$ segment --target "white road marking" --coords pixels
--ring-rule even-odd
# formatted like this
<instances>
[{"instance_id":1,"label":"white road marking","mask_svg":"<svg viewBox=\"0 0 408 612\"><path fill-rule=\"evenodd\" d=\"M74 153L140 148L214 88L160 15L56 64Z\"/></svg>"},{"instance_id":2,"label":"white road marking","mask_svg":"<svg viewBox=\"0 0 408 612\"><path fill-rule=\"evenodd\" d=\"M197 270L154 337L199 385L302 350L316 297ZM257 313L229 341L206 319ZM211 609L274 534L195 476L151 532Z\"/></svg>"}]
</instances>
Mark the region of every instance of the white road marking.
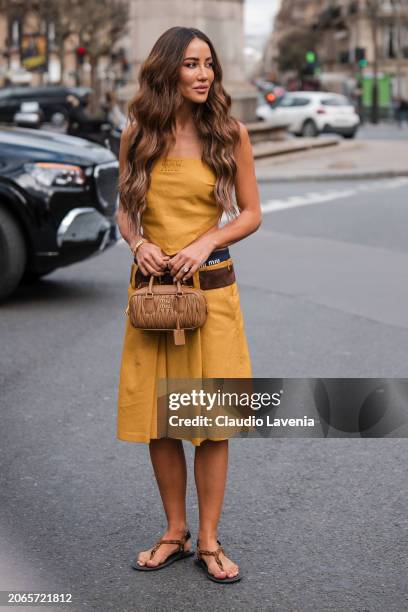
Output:
<instances>
[{"instance_id":1,"label":"white road marking","mask_svg":"<svg viewBox=\"0 0 408 612\"><path fill-rule=\"evenodd\" d=\"M380 189L396 189L408 184L408 177L398 177L390 179L373 181L359 184L347 189L331 190L323 192L309 192L302 195L294 195L279 199L268 200L261 205L263 214L302 206L312 205L349 197L355 195L360 191L376 191ZM128 243L121 237L117 244L128 247ZM220 227L226 223L227 219L225 215L222 215Z\"/></svg>"},{"instance_id":2,"label":"white road marking","mask_svg":"<svg viewBox=\"0 0 408 612\"><path fill-rule=\"evenodd\" d=\"M404 186L408 184L408 178L402 177L393 179L360 184L351 188L327 191L319 193L317 192L309 192L302 195L289 196L285 198L269 200L260 205L263 213L268 213L286 209L322 203L349 197L355 195L360 191L376 191L380 189L395 189Z\"/></svg>"}]
</instances>

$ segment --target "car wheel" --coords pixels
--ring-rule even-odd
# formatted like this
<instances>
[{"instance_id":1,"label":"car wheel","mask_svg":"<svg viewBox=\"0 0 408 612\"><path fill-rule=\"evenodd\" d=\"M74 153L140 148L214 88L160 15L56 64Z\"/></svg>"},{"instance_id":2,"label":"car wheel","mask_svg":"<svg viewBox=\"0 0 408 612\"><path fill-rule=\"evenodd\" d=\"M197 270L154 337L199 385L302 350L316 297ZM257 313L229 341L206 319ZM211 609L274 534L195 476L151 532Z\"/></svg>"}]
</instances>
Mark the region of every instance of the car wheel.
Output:
<instances>
[{"instance_id":1,"label":"car wheel","mask_svg":"<svg viewBox=\"0 0 408 612\"><path fill-rule=\"evenodd\" d=\"M67 118L66 114L62 111L56 111L54 112L53 112L50 118L51 123L56 127L60 127L63 126L67 119Z\"/></svg>"},{"instance_id":2,"label":"car wheel","mask_svg":"<svg viewBox=\"0 0 408 612\"><path fill-rule=\"evenodd\" d=\"M25 270L27 254L25 242L23 234L18 224L10 213L4 208L0 206L0 260L2 264L0 268L0 300L5 298L10 295L18 286Z\"/></svg>"},{"instance_id":3,"label":"car wheel","mask_svg":"<svg viewBox=\"0 0 408 612\"><path fill-rule=\"evenodd\" d=\"M43 272L38 272L28 269L26 269L21 279L21 284L24 285L30 285L36 283L38 280L54 271L54 269Z\"/></svg>"},{"instance_id":4,"label":"car wheel","mask_svg":"<svg viewBox=\"0 0 408 612\"><path fill-rule=\"evenodd\" d=\"M316 124L311 120L307 120L304 124L302 128L302 136L305 137L316 137L318 134L318 130Z\"/></svg>"},{"instance_id":5,"label":"car wheel","mask_svg":"<svg viewBox=\"0 0 408 612\"><path fill-rule=\"evenodd\" d=\"M351 139L355 138L357 132L355 129L355 131L348 133L343 134L343 137L347 139Z\"/></svg>"}]
</instances>

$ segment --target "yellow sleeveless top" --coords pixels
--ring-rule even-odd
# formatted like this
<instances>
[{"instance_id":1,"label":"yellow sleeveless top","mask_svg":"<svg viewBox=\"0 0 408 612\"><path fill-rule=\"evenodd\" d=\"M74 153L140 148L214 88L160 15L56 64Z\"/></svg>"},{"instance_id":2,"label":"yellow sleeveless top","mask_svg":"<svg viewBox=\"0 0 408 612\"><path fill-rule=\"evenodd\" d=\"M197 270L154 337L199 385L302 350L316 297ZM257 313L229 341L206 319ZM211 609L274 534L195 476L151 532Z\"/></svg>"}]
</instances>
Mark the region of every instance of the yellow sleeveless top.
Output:
<instances>
[{"instance_id":1,"label":"yellow sleeveless top","mask_svg":"<svg viewBox=\"0 0 408 612\"><path fill-rule=\"evenodd\" d=\"M199 158L159 158L153 165L151 173L151 183L146 196L146 208L142 216L143 234L148 240L161 247L164 253L172 256L219 222L220 216L213 191L216 179L215 171Z\"/></svg>"}]
</instances>

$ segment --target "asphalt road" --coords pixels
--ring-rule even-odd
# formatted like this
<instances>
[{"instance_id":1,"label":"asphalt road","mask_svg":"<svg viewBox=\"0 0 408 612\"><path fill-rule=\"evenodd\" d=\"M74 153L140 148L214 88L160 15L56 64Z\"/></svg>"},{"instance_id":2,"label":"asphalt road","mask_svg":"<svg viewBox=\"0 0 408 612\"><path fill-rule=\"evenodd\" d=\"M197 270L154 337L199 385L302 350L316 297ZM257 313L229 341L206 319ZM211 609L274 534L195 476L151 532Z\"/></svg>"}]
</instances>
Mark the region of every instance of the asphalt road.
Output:
<instances>
[{"instance_id":1,"label":"asphalt road","mask_svg":"<svg viewBox=\"0 0 408 612\"><path fill-rule=\"evenodd\" d=\"M408 136L408 122L405 121L400 124L394 121L385 121L376 125L366 122L361 126L358 132L357 138L365 140L375 139L376 140L380 139L391 140L407 140Z\"/></svg>"},{"instance_id":2,"label":"asphalt road","mask_svg":"<svg viewBox=\"0 0 408 612\"><path fill-rule=\"evenodd\" d=\"M407 609L407 439L239 439L231 441L229 478L219 536L230 557L238 561L245 578L241 583L220 586L206 580L190 559L149 575L134 572L128 564L137 551L148 547L161 535L165 520L146 445L121 442L115 438L117 385L131 255L123 244L98 257L53 273L34 286L23 286L0 310L1 460L0 588L73 592L73 605L68 609L108 611L213 610L317 612L401 612ZM331 184L261 184L265 214L260 231L230 249L234 258L255 377L408 377L407 240L407 181L397 180L371 183ZM184 443L190 468L188 491L189 524L195 538L197 519L197 504L191 468L194 450L189 442ZM297 400L303 401L305 390L299 385Z\"/></svg>"}]
</instances>

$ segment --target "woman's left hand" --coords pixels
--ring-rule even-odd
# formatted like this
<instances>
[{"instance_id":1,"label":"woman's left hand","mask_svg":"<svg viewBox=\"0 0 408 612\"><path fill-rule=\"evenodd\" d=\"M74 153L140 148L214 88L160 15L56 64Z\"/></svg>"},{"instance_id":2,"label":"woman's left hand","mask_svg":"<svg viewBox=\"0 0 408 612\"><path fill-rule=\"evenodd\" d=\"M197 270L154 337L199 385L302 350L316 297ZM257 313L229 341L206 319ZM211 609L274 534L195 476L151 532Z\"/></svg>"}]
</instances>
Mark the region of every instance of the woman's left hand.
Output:
<instances>
[{"instance_id":1,"label":"woman's left hand","mask_svg":"<svg viewBox=\"0 0 408 612\"><path fill-rule=\"evenodd\" d=\"M214 249L214 243L212 237L206 236L198 239L189 245L185 247L175 255L168 260L168 267L172 276L177 280L184 281L191 277L207 259L210 254ZM188 272L183 271L184 266L189 268Z\"/></svg>"}]
</instances>

